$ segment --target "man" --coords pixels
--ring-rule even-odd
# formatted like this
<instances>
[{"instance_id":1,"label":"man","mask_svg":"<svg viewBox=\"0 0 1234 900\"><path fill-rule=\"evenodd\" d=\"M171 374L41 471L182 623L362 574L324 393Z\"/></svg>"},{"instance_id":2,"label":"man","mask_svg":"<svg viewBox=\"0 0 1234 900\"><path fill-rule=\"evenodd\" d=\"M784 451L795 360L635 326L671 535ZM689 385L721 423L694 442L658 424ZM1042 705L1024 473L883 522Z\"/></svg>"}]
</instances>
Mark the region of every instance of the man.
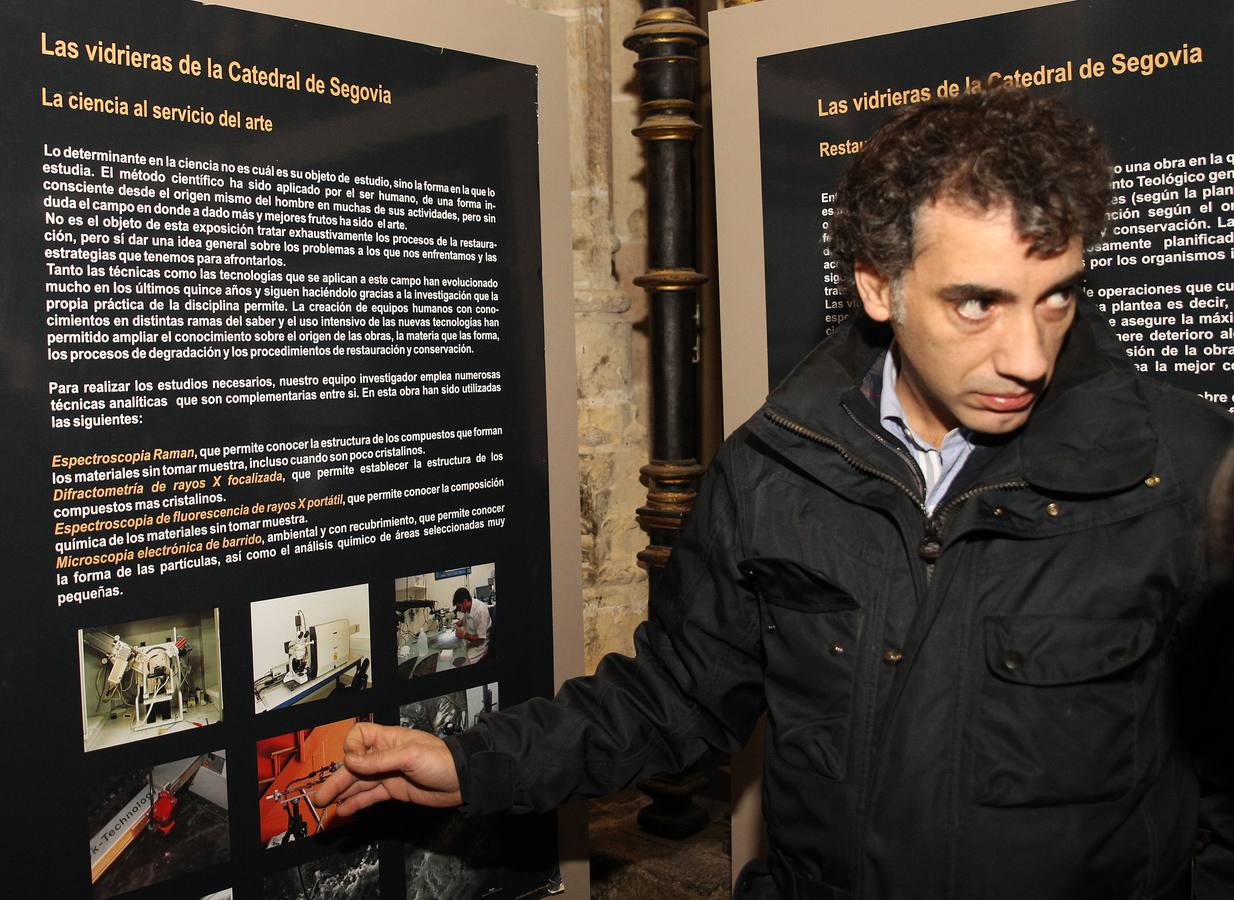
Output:
<instances>
[{"instance_id":1,"label":"man","mask_svg":"<svg viewBox=\"0 0 1234 900\"><path fill-rule=\"evenodd\" d=\"M457 588L453 598L453 604L460 617L455 623L455 635L466 644L467 663L475 663L487 654L491 616L487 603L473 599L467 588Z\"/></svg>"},{"instance_id":2,"label":"man","mask_svg":"<svg viewBox=\"0 0 1234 900\"><path fill-rule=\"evenodd\" d=\"M558 698L489 717L450 744L369 724L349 737L346 767L322 793L346 814L388 797L479 811L547 809L567 799L607 792L656 771L680 769L709 747L736 750L764 709L769 719L764 792L771 858L742 874L736 894L751 898L999 898L1171 898L1188 896L1194 857L1197 897L1234 897L1234 800L1230 746L1213 739L1230 715L1195 714L1182 700L1219 696L1203 667L1224 655L1192 653L1204 616L1229 604L1213 594L1199 534L1206 486L1234 425L1200 400L1137 374L1080 293L1084 247L1101 235L1108 199L1108 161L1092 130L1052 102L1026 92L1000 91L922 105L897 114L872 137L839 188L830 249L859 304L854 319L809 355L719 452L636 642L636 658L609 656L594 677L567 682Z\"/></svg>"}]
</instances>

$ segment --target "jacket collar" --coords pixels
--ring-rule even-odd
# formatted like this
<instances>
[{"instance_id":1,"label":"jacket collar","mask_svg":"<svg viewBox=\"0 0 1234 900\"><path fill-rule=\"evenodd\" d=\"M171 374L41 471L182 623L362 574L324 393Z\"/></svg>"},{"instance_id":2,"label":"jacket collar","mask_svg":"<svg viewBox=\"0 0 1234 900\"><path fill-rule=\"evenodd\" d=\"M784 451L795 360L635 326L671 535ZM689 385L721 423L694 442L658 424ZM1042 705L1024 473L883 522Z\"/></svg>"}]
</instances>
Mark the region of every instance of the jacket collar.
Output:
<instances>
[{"instance_id":1,"label":"jacket collar","mask_svg":"<svg viewBox=\"0 0 1234 900\"><path fill-rule=\"evenodd\" d=\"M981 482L1020 479L1048 494L1095 494L1116 492L1132 486L1150 474L1157 450L1157 439L1150 427L1148 407L1139 389L1132 365L1097 312L1084 303L1067 337L1051 383L1025 427L1008 438L991 443L996 452L982 454ZM891 329L862 317L853 317L807 355L772 393L755 420L758 433L768 439L777 430L781 447L788 433L769 424L768 412L829 438L879 468L902 472L903 462L890 462L891 451L877 440L880 429L876 410L859 389L866 374L890 341Z\"/></svg>"}]
</instances>

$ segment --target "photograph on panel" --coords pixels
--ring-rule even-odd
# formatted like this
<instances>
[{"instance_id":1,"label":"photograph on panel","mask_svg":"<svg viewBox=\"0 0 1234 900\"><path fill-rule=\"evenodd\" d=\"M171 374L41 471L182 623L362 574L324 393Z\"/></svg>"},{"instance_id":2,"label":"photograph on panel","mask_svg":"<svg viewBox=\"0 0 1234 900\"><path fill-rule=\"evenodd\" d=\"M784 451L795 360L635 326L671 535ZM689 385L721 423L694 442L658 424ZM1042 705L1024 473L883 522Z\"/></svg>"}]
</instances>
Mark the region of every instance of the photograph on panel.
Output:
<instances>
[{"instance_id":1,"label":"photograph on panel","mask_svg":"<svg viewBox=\"0 0 1234 900\"><path fill-rule=\"evenodd\" d=\"M342 766L344 740L351 728L359 721L372 721L369 715L341 720L264 739L257 742L258 805L261 842L267 848L309 838L321 832L345 826L351 819L336 815L335 804L320 808L312 799L316 789L333 773Z\"/></svg>"},{"instance_id":2,"label":"photograph on panel","mask_svg":"<svg viewBox=\"0 0 1234 900\"><path fill-rule=\"evenodd\" d=\"M217 608L148 618L129 622L104 624L79 630L79 664L81 677L82 727L84 748L90 751L218 722L223 716L218 617Z\"/></svg>"},{"instance_id":3,"label":"photograph on panel","mask_svg":"<svg viewBox=\"0 0 1234 900\"><path fill-rule=\"evenodd\" d=\"M254 677L253 686L255 712L260 713L324 698L339 690L361 691L370 685L370 635L368 586L362 584L270 599L251 604L251 629Z\"/></svg>"},{"instance_id":4,"label":"photograph on panel","mask_svg":"<svg viewBox=\"0 0 1234 900\"><path fill-rule=\"evenodd\" d=\"M266 900L375 900L381 897L380 882L379 851L377 845L369 845L347 853L333 852L319 859L311 860L294 867L268 875L263 879L261 897Z\"/></svg>"},{"instance_id":5,"label":"photograph on panel","mask_svg":"<svg viewBox=\"0 0 1234 900\"><path fill-rule=\"evenodd\" d=\"M498 682L493 682L399 706L400 724L404 727L429 732L441 737L461 733L473 725L480 714L498 709Z\"/></svg>"},{"instance_id":6,"label":"photograph on panel","mask_svg":"<svg viewBox=\"0 0 1234 900\"><path fill-rule=\"evenodd\" d=\"M418 677L474 663L495 656L497 608L495 564L489 563L399 578L395 582L396 634L399 676L405 678Z\"/></svg>"},{"instance_id":7,"label":"photograph on panel","mask_svg":"<svg viewBox=\"0 0 1234 900\"><path fill-rule=\"evenodd\" d=\"M455 815L447 819L443 828L427 841L408 842L405 846L406 900L474 900L494 892L494 888L502 883L510 865L510 854L503 844L503 836L496 817L467 817ZM560 891L560 877L554 883L528 896L539 897Z\"/></svg>"},{"instance_id":8,"label":"photograph on panel","mask_svg":"<svg viewBox=\"0 0 1234 900\"><path fill-rule=\"evenodd\" d=\"M89 846L93 895L98 900L155 884L209 866L225 863L229 857L227 765L224 751L220 750L118 774L87 785L86 791L90 842Z\"/></svg>"}]
</instances>

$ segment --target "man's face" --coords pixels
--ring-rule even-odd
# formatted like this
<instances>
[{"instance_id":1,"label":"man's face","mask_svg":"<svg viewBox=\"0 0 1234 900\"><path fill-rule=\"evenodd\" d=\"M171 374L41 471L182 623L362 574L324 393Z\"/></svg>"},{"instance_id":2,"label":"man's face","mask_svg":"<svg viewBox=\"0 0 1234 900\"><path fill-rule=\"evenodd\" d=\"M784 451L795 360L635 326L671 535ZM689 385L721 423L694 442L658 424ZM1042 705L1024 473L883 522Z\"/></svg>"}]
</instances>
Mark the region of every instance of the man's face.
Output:
<instances>
[{"instance_id":1,"label":"man's face","mask_svg":"<svg viewBox=\"0 0 1234 900\"><path fill-rule=\"evenodd\" d=\"M459 611L464 614L468 614L472 607L472 600L469 598L461 601L458 606Z\"/></svg>"},{"instance_id":2,"label":"man's face","mask_svg":"<svg viewBox=\"0 0 1234 900\"><path fill-rule=\"evenodd\" d=\"M1082 241L1077 235L1059 255L1042 258L1028 254L1028 242L1017 233L1009 205L982 212L947 200L920 207L915 218L915 259L896 284L859 262L854 275L866 313L875 321L891 321L900 357L897 393L913 431L938 446L947 432L959 425L986 434L1008 434L1024 425L1053 374L1055 364L1075 312L1075 296L1083 274Z\"/></svg>"}]
</instances>

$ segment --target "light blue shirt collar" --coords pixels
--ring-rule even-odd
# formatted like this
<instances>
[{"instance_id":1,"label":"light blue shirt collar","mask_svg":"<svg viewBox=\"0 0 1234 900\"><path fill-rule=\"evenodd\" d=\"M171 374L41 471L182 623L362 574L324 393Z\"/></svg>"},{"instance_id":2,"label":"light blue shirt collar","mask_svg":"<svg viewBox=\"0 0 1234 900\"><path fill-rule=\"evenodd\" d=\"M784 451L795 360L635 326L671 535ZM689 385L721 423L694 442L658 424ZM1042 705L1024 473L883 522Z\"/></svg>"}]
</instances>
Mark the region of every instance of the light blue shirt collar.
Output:
<instances>
[{"instance_id":1,"label":"light blue shirt collar","mask_svg":"<svg viewBox=\"0 0 1234 900\"><path fill-rule=\"evenodd\" d=\"M975 447L967 429L957 427L946 434L940 447L935 447L915 432L909 424L897 392L898 369L894 345L885 355L879 401L880 422L885 429L904 445L920 470L926 486L926 504L928 511L932 513L939 500L943 497Z\"/></svg>"}]
</instances>

